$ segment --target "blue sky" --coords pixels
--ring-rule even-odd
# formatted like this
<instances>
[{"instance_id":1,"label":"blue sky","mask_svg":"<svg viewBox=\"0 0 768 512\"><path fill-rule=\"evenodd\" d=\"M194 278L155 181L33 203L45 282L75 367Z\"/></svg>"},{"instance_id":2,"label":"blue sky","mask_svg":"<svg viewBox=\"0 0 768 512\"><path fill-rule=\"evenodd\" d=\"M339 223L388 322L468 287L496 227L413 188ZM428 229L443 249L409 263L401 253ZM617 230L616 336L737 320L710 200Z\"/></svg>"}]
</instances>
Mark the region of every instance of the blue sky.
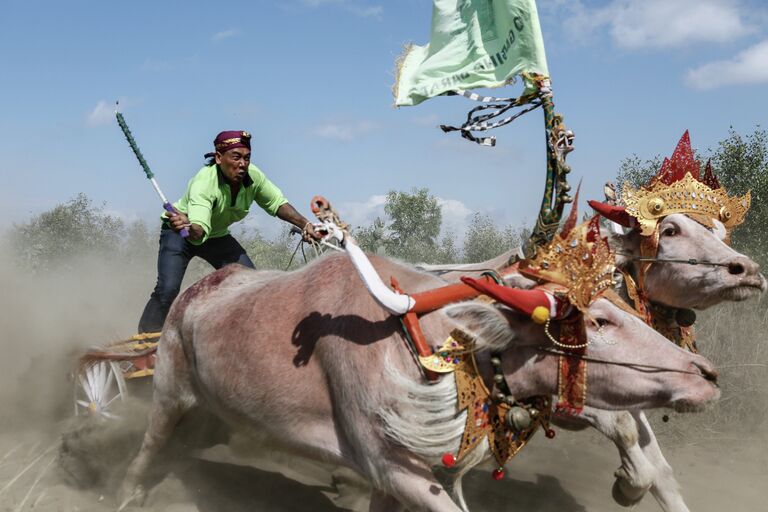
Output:
<instances>
[{"instance_id":1,"label":"blue sky","mask_svg":"<svg viewBox=\"0 0 768 512\"><path fill-rule=\"evenodd\" d=\"M471 211L486 212L502 224L533 220L541 197L544 169L544 142L542 117L539 110L498 131L497 148L483 148L437 130L438 123L458 124L472 103L460 98L435 98L416 107L392 108L393 65L405 42L427 43L432 3L425 0L231 0L226 3L135 0L131 2L0 0L0 67L3 71L0 116L1 229L83 192L123 218L153 221L161 210L111 115L115 99L120 99L124 114L168 197L178 199L218 130L243 129L254 134L253 159L303 213L314 194L325 194L352 223L364 224L381 211L382 197L387 191L426 187L443 201L446 224L461 232ZM758 0L632 0L588 1L542 0L538 3L557 109L576 134L576 149L570 156L574 181L584 178L584 197L598 197L604 181L613 177L621 159L635 153L643 157L671 153L683 130L690 128L693 145L704 152L726 136L730 125L744 134L767 122L768 104L768 5ZM247 223L271 234L279 223L257 211Z\"/></svg>"}]
</instances>

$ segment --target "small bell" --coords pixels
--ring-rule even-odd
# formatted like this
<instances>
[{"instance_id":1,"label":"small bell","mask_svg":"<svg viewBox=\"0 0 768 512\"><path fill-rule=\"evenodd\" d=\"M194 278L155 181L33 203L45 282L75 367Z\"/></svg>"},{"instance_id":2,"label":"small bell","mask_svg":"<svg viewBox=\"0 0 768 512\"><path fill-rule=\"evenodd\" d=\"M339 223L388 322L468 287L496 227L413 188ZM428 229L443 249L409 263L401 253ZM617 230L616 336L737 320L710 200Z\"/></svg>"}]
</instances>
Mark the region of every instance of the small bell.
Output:
<instances>
[{"instance_id":1,"label":"small bell","mask_svg":"<svg viewBox=\"0 0 768 512\"><path fill-rule=\"evenodd\" d=\"M676 310L675 317L677 324L681 327L688 327L692 326L695 322L697 317L695 312L690 309L682 308Z\"/></svg>"},{"instance_id":2,"label":"small bell","mask_svg":"<svg viewBox=\"0 0 768 512\"><path fill-rule=\"evenodd\" d=\"M529 411L522 407L514 406L505 414L505 419L508 426L519 432L530 428L532 421L531 415Z\"/></svg>"}]
</instances>

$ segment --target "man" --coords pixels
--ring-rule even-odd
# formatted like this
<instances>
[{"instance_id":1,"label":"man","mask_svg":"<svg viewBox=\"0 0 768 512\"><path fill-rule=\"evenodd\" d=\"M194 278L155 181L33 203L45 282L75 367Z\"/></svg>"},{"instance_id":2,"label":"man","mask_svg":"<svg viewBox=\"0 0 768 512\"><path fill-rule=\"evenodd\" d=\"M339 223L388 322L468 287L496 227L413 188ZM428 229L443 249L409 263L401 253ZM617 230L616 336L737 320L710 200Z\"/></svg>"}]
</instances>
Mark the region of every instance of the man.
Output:
<instances>
[{"instance_id":1,"label":"man","mask_svg":"<svg viewBox=\"0 0 768 512\"><path fill-rule=\"evenodd\" d=\"M158 276L156 286L144 310L139 323L139 333L160 331L171 304L178 294L189 261L196 256L201 257L217 269L231 263L239 263L254 269L253 264L243 248L229 233L228 227L246 216L254 201L266 212L300 228L305 240L319 238L311 223L292 206L277 187L255 166L250 163L251 151L250 134L243 131L225 131L218 134L214 142L215 152L206 154L207 164L191 179L183 196L174 206L178 213L164 213L158 259ZM186 227L188 235L185 239L180 233Z\"/></svg>"}]
</instances>

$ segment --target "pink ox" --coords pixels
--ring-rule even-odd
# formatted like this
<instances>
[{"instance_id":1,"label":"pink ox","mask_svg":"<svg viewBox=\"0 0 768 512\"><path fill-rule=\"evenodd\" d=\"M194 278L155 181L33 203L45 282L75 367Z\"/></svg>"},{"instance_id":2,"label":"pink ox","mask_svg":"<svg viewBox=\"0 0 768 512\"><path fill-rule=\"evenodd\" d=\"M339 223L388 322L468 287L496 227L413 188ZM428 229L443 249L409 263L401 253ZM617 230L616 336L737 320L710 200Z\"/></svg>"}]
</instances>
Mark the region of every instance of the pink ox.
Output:
<instances>
[{"instance_id":1,"label":"pink ox","mask_svg":"<svg viewBox=\"0 0 768 512\"><path fill-rule=\"evenodd\" d=\"M251 271L235 264L213 273L186 290L174 304L165 325L158 355L152 412L141 450L128 470L121 494L142 500L141 478L183 414L195 406L204 406L229 423L270 437L276 446L358 471L374 488L370 511L422 510L446 512L466 510L459 486L443 486L432 470L444 452L457 452L466 413L456 411L456 385L451 377L426 385L404 340L398 319L383 311L367 292L346 255L331 255L289 274ZM705 358L680 349L634 317L601 298L588 309L601 328L589 325L590 356L602 362L590 362L588 400L594 407L609 409L672 407L681 411L697 410L719 396L712 365ZM423 331L432 344L438 344L457 326L476 336L479 356L491 350L503 353L502 369L511 393L520 398L556 393L558 358L542 349L551 347L540 326L506 308L468 301L422 316ZM443 280L381 258L372 260L379 275L396 277L406 291L417 292L443 285ZM488 457L486 443L458 464L456 477ZM491 368L480 368L489 379Z\"/></svg>"}]
</instances>

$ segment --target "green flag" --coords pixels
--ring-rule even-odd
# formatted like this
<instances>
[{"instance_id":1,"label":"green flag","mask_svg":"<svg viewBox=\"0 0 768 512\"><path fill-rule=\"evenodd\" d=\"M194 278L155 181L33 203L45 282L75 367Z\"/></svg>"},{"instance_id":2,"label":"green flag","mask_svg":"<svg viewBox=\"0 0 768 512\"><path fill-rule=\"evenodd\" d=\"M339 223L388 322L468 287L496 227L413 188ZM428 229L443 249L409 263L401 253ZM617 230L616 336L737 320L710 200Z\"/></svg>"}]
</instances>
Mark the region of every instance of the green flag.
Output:
<instances>
[{"instance_id":1,"label":"green flag","mask_svg":"<svg viewBox=\"0 0 768 512\"><path fill-rule=\"evenodd\" d=\"M416 105L425 100L449 91L504 86L515 76L525 72L548 75L545 53L535 0L434 0L430 43L425 46L409 45L399 65L394 90L396 106ZM525 84L531 89L533 84Z\"/></svg>"}]
</instances>

